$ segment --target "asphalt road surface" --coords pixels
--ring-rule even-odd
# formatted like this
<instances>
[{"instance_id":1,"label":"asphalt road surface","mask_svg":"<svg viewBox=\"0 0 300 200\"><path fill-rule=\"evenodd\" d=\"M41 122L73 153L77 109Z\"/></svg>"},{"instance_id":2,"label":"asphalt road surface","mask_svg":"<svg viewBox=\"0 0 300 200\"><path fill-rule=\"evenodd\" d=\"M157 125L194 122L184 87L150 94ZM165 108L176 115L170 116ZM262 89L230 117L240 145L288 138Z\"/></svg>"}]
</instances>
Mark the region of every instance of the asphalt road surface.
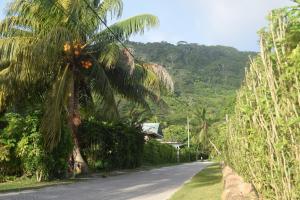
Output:
<instances>
[{"instance_id":1,"label":"asphalt road surface","mask_svg":"<svg viewBox=\"0 0 300 200\"><path fill-rule=\"evenodd\" d=\"M145 171L132 172L121 175L108 177L109 178L93 178L86 181L79 182L72 184L55 186L32 190L27 190L22 192L0 193L0 199L3 200L76 200L165 200L169 198L188 180L211 163L207 162L195 162L176 166L166 167Z\"/></svg>"}]
</instances>

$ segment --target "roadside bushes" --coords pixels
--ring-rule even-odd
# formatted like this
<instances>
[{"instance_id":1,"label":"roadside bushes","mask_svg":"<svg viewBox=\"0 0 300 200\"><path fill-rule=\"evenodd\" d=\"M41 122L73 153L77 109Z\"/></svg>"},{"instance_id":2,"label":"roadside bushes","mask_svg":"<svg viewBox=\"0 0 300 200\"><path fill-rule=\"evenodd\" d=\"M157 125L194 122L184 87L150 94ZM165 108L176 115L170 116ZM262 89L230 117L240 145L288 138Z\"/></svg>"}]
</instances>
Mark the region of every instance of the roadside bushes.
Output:
<instances>
[{"instance_id":1,"label":"roadside bushes","mask_svg":"<svg viewBox=\"0 0 300 200\"><path fill-rule=\"evenodd\" d=\"M290 8L273 11L269 17L270 21L269 29L261 31L261 51L260 56L253 60L247 73L243 87L239 91L234 115L228 121L226 129L224 129L226 138L224 146L224 154L226 162L247 180L253 183L263 199L271 199L290 200L299 199L300 195L300 115L300 48L299 44L300 40L300 21L299 5L290 10Z\"/></svg>"},{"instance_id":2,"label":"roadside bushes","mask_svg":"<svg viewBox=\"0 0 300 200\"><path fill-rule=\"evenodd\" d=\"M67 131L63 131L61 141L57 147L50 153L44 148L43 141L43 137L39 131L39 127L41 114L39 111L35 111L31 114L22 116L22 115L14 113L8 113L3 117L1 119L0 142L0 173L2 176L2 181L4 181L6 176L20 176L24 175L30 177L35 176L38 181L45 180L52 178L58 178L66 176L67 165L67 161L72 149L72 143L68 134Z\"/></svg>"},{"instance_id":3,"label":"roadside bushes","mask_svg":"<svg viewBox=\"0 0 300 200\"><path fill-rule=\"evenodd\" d=\"M197 155L196 147L191 146L190 148L186 147L182 148L180 151L180 162L189 162L196 161L196 156L197 158L196 153ZM207 158L207 156L203 157L205 155L203 154L199 154L198 156L199 160L202 156L203 159Z\"/></svg>"},{"instance_id":4,"label":"roadside bushes","mask_svg":"<svg viewBox=\"0 0 300 200\"><path fill-rule=\"evenodd\" d=\"M83 121L79 129L79 138L81 150L84 158L92 171L102 170L125 169L135 168L140 166L141 164L152 165L171 163L177 163L177 150L172 146L168 144L163 144L156 140L152 139L144 144L144 135L140 127L137 127L119 122L110 123L102 122L92 119ZM185 162L194 161L196 156L196 151L192 147L189 151L187 148L183 148L180 152L180 162Z\"/></svg>"},{"instance_id":5,"label":"roadside bushes","mask_svg":"<svg viewBox=\"0 0 300 200\"><path fill-rule=\"evenodd\" d=\"M173 163L177 162L177 150L173 147L170 145L161 143L156 140L152 139L153 140L149 140L144 146L143 163L144 164L149 164L151 165L156 164L160 164Z\"/></svg>"},{"instance_id":6,"label":"roadside bushes","mask_svg":"<svg viewBox=\"0 0 300 200\"><path fill-rule=\"evenodd\" d=\"M172 146L168 144L160 143L159 141L152 139L153 140L149 140L144 146L143 163L143 164L147 164L152 165L159 164L176 163L177 161L177 149ZM185 147L180 149L179 163L180 162L187 162L196 161L196 149L192 147L190 148Z\"/></svg>"},{"instance_id":7,"label":"roadside bushes","mask_svg":"<svg viewBox=\"0 0 300 200\"><path fill-rule=\"evenodd\" d=\"M119 122L109 123L101 122L94 120L87 120L83 121L79 129L80 144L83 155L89 166L93 170L99 170L103 169L108 170L116 169L135 168L141 165L142 161L143 150L144 136L142 132L140 127L136 127L132 126Z\"/></svg>"}]
</instances>

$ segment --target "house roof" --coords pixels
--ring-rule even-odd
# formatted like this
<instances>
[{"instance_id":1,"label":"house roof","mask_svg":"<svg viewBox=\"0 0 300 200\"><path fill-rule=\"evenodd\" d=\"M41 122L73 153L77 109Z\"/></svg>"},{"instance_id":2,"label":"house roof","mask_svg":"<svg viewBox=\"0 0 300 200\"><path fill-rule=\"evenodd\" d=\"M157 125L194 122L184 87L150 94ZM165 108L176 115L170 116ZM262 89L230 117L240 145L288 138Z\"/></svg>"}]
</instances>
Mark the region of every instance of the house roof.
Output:
<instances>
[{"instance_id":1,"label":"house roof","mask_svg":"<svg viewBox=\"0 0 300 200\"><path fill-rule=\"evenodd\" d=\"M143 123L142 126L143 133L144 132L147 134L154 135L158 137L163 137L163 134L159 123Z\"/></svg>"}]
</instances>

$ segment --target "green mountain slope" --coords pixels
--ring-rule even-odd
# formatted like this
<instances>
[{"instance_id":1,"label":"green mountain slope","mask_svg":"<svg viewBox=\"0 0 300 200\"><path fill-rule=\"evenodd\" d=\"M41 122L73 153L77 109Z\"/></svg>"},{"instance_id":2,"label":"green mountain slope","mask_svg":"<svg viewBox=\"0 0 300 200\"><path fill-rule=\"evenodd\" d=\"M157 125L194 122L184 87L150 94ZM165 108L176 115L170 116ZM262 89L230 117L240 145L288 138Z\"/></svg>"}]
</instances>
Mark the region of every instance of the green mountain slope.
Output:
<instances>
[{"instance_id":1,"label":"green mountain slope","mask_svg":"<svg viewBox=\"0 0 300 200\"><path fill-rule=\"evenodd\" d=\"M224 118L225 114L231 111L235 96L235 91L239 88L244 77L245 68L249 60L249 56L254 56L255 52L242 52L230 47L218 46L207 46L195 44L189 44L184 42L180 42L176 45L170 44L165 42L155 43L145 43L128 42L128 46L134 49L134 53L136 57L149 62L153 62L161 64L165 66L173 77L175 84L175 91L173 95L166 95L163 97L168 103L170 107L169 111L161 110L158 108L153 108L158 120L166 122L166 125L175 124L184 124L188 114L191 118L194 112L197 108L206 107L209 116L212 120L217 121Z\"/></svg>"}]
</instances>

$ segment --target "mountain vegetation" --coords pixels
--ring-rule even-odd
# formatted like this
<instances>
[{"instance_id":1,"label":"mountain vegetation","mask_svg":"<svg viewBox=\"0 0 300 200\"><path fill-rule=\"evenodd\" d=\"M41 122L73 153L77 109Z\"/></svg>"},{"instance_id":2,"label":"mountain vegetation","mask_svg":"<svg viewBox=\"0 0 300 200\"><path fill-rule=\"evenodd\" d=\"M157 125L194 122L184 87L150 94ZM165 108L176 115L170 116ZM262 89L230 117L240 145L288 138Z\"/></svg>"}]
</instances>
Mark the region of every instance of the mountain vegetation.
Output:
<instances>
[{"instance_id":1,"label":"mountain vegetation","mask_svg":"<svg viewBox=\"0 0 300 200\"><path fill-rule=\"evenodd\" d=\"M159 63L166 67L173 79L175 84L174 94L170 95L164 95L163 99L168 103L169 111L153 108L157 119L166 123L166 125L185 124L187 115L192 116L193 110L198 107L205 107L209 116L215 120L223 119L228 112L233 104L235 96L235 92L240 86L244 77L245 69L249 60L249 56L255 56L256 52L242 52L230 47L220 46L207 46L195 44L191 44L181 41L176 45L165 42L147 43L128 42L128 45L134 50L134 54L139 58L148 62L152 62Z\"/></svg>"},{"instance_id":2,"label":"mountain vegetation","mask_svg":"<svg viewBox=\"0 0 300 200\"><path fill-rule=\"evenodd\" d=\"M160 122L164 126L165 141L175 141L186 143L188 142L187 129L186 125L188 119L190 124L190 143L197 152L200 148L202 153L205 152L206 156L212 147L208 140L204 140L208 134L215 134L215 129L209 128L221 122L225 121L225 116L233 111L236 95L236 91L241 85L244 78L245 70L249 64L249 57L253 57L258 54L254 52L242 52L231 47L219 46L207 46L195 44L190 44L180 40L176 45L165 42L147 43L127 42L127 45L133 49L134 55L143 61L161 63L169 72L173 79L175 87L173 95L164 93L162 97L168 105L168 109L155 106L151 107L153 115L149 120Z\"/></svg>"}]
</instances>

